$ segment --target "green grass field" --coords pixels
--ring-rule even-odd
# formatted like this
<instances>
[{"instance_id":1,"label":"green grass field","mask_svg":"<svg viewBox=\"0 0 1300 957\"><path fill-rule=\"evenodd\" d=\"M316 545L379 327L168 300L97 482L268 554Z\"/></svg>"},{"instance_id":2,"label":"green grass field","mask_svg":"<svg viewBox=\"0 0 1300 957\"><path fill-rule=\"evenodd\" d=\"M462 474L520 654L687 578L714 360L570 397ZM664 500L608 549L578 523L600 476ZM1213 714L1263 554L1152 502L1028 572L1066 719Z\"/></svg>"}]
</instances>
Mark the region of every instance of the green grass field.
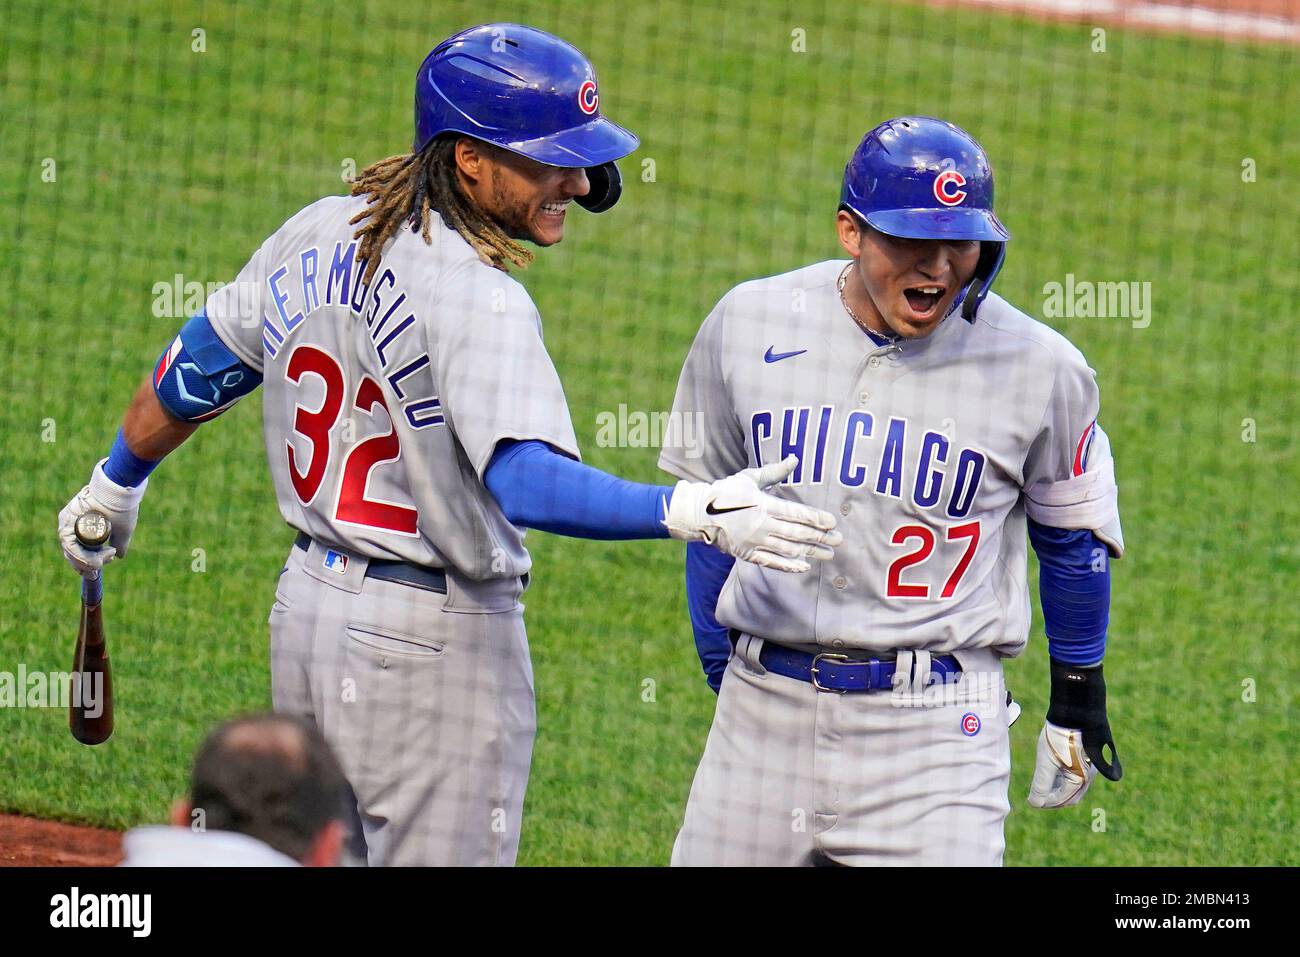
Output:
<instances>
[{"instance_id":1,"label":"green grass field","mask_svg":"<svg viewBox=\"0 0 1300 957\"><path fill-rule=\"evenodd\" d=\"M1026 716L1015 728L1008 864L1297 865L1294 724L1300 657L1294 602L1300 565L1296 403L1300 132L1296 50L1112 31L1098 53L1088 28L889 3L819 5L816 15L764 1L742 15L682 2L589 5L575 18L560 3L158 4L127 0L93 11L67 0L0 0L0 376L0 671L67 669L77 613L76 583L56 546L55 515L110 444L130 394L182 321L152 314L155 282L228 280L285 217L321 195L344 192L343 170L408 148L413 71L436 40L476 21L519 19L562 34L590 54L600 71L603 110L641 135L622 205L607 217L571 216L569 238L522 276L541 311L587 461L633 479L658 480L655 449L595 446L600 410L669 408L682 358L706 311L735 282L840 255L831 229L843 164L864 131L890 114L931 112L969 127L987 147L999 176L999 211L1015 236L998 291L1037 316L1047 281L1150 281L1153 313L1146 329L1123 319L1052 319L1098 369L1104 422L1116 450L1128 557L1116 564L1108 672L1112 720L1127 774L1119 785L1099 780L1081 807L1048 814L1024 804L1048 683L1042 627L1007 671ZM292 534L280 521L265 465L258 401L249 401L199 432L152 480L130 556L107 576L119 727L110 744L92 751L71 740L62 711L0 709L0 809L121 827L162 819L203 733L224 715L269 706L266 614ZM665 864L715 703L699 672L685 612L681 547L664 543L588 543L531 534L535 580L527 598L540 721L520 859L523 864Z\"/></svg>"}]
</instances>

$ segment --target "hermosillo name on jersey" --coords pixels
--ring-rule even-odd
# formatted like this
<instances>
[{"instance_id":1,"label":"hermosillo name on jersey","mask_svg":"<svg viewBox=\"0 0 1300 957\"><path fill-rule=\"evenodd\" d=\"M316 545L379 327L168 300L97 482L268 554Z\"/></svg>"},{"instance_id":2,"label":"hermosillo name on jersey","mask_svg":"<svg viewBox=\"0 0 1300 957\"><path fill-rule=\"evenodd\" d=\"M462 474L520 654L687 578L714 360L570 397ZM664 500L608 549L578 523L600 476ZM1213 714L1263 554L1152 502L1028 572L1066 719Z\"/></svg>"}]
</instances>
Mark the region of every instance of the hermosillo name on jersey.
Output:
<instances>
[{"instance_id":1,"label":"hermosillo name on jersey","mask_svg":"<svg viewBox=\"0 0 1300 957\"><path fill-rule=\"evenodd\" d=\"M364 320L379 363L411 427L417 429L444 423L438 396L406 396L401 383L431 364L429 355L422 351L399 368L389 371L394 343L408 331L418 327L418 319L409 302L408 295L391 268L381 269L368 285L362 282L368 261L355 262L357 242L346 243L336 242L326 267L317 247L305 248L270 272L266 280L269 297L279 321L264 315L262 341L265 354L273 360L299 326L324 305L347 306L355 319ZM296 272L296 283L290 280L290 271ZM404 314L404 318L390 322L395 316Z\"/></svg>"}]
</instances>

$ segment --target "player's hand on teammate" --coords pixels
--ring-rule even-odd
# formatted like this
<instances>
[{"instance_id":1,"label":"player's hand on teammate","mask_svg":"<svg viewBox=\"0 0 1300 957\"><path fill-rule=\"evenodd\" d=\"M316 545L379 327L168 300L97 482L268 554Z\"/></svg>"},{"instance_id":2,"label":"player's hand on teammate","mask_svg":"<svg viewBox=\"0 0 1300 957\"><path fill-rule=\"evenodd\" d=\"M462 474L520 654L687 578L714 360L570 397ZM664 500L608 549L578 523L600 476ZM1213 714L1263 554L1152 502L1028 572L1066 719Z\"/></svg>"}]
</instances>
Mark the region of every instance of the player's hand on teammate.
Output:
<instances>
[{"instance_id":1,"label":"player's hand on teammate","mask_svg":"<svg viewBox=\"0 0 1300 957\"><path fill-rule=\"evenodd\" d=\"M137 520L140 501L147 485L147 479L135 488L126 488L118 485L105 475L102 460L94 469L90 481L59 513L58 533L65 557L76 572L83 576L95 573L115 558L125 557L128 545ZM77 541L74 531L76 520L91 509L102 512L111 524L112 532L108 542L98 550L85 548Z\"/></svg>"},{"instance_id":2,"label":"player's hand on teammate","mask_svg":"<svg viewBox=\"0 0 1300 957\"><path fill-rule=\"evenodd\" d=\"M735 557L772 569L797 573L809 571L810 559L825 560L833 557L833 548L842 542L842 535L834 530L835 518L830 513L769 495L763 490L787 478L798 465L798 457L789 455L780 463L745 470L712 483L681 481L676 486L664 521L673 537L687 541L703 541Z\"/></svg>"}]
</instances>

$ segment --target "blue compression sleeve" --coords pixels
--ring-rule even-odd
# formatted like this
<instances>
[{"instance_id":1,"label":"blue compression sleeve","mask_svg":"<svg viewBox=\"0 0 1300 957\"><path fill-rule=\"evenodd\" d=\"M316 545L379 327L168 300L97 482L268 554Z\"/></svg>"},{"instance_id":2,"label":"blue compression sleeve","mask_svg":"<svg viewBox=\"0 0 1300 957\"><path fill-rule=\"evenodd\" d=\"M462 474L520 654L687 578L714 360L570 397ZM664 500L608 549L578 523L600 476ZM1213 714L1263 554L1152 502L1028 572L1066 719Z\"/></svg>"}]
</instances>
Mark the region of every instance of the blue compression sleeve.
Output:
<instances>
[{"instance_id":1,"label":"blue compression sleeve","mask_svg":"<svg viewBox=\"0 0 1300 957\"><path fill-rule=\"evenodd\" d=\"M686 588L689 612L698 653L709 685L716 694L719 690L732 649L729 628L718 623L715 616L719 595L735 563L735 558L701 542L689 542L686 548Z\"/></svg>"},{"instance_id":2,"label":"blue compression sleeve","mask_svg":"<svg viewBox=\"0 0 1300 957\"><path fill-rule=\"evenodd\" d=\"M1109 615L1110 575L1108 551L1091 530L1067 530L1041 525L1029 519L1028 528L1030 540L1040 564L1040 598L1051 657L1066 664L1085 666L1098 664L1104 656Z\"/></svg>"},{"instance_id":3,"label":"blue compression sleeve","mask_svg":"<svg viewBox=\"0 0 1300 957\"><path fill-rule=\"evenodd\" d=\"M573 460L538 440L499 443L484 475L484 483L512 524L573 537L606 540L666 538L669 533L661 521L673 488L629 482Z\"/></svg>"}]
</instances>

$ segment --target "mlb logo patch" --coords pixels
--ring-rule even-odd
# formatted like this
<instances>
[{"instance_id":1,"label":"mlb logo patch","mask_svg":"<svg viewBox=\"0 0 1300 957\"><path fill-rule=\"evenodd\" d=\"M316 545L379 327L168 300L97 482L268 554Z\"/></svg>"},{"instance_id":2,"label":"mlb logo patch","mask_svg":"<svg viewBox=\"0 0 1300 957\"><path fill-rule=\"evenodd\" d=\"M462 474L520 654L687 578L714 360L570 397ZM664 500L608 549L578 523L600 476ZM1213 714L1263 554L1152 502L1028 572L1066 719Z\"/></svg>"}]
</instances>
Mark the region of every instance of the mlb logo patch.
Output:
<instances>
[{"instance_id":1,"label":"mlb logo patch","mask_svg":"<svg viewBox=\"0 0 1300 957\"><path fill-rule=\"evenodd\" d=\"M342 575L346 574L348 563L348 558L347 556L333 550L328 550L323 561L323 566L328 569Z\"/></svg>"},{"instance_id":2,"label":"mlb logo patch","mask_svg":"<svg viewBox=\"0 0 1300 957\"><path fill-rule=\"evenodd\" d=\"M977 714L968 712L961 718L961 729L963 734L967 736L972 736L977 735L981 727L981 722Z\"/></svg>"}]
</instances>

